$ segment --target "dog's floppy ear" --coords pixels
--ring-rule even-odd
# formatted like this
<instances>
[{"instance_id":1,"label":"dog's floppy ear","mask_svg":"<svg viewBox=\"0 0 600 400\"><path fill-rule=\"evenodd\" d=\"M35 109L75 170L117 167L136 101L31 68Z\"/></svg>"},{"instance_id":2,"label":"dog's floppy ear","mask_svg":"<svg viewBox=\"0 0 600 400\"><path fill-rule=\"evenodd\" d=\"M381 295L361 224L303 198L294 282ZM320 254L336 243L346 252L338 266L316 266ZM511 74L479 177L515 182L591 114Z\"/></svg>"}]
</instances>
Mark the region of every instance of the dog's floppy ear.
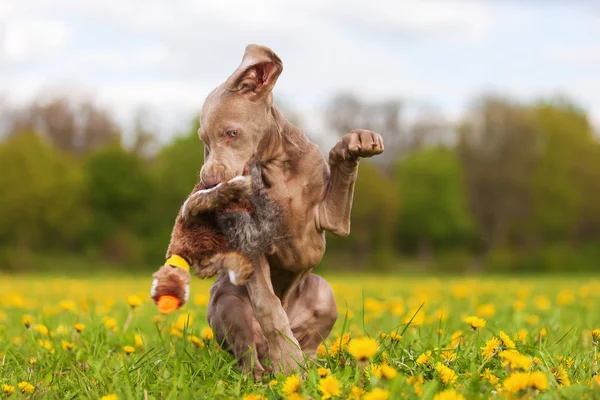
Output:
<instances>
[{"instance_id":1,"label":"dog's floppy ear","mask_svg":"<svg viewBox=\"0 0 600 400\"><path fill-rule=\"evenodd\" d=\"M225 83L225 87L230 91L261 96L270 93L283 69L283 65L279 57L270 49L264 46L251 44L246 47L244 56L240 65L233 74L229 77Z\"/></svg>"}]
</instances>

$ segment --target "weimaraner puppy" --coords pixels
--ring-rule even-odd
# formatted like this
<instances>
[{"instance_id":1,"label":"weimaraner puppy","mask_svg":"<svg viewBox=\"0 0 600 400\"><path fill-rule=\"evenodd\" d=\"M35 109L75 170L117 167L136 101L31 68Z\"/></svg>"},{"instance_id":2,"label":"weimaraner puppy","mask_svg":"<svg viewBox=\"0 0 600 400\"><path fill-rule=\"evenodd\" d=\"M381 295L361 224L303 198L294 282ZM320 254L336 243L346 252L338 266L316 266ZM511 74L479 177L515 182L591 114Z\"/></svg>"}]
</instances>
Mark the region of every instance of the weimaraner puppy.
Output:
<instances>
[{"instance_id":1,"label":"weimaraner puppy","mask_svg":"<svg viewBox=\"0 0 600 400\"><path fill-rule=\"evenodd\" d=\"M350 219L354 187L360 158L381 154L385 148L380 134L365 130L354 130L344 136L331 150L327 162L316 145L310 142L304 133L290 123L273 104L272 91L283 68L280 58L269 48L257 45L248 45L240 65L227 80L208 95L202 108L199 135L205 146L205 162L200 173L201 182L210 188L247 172L249 163L259 159L267 194L281 209L286 238L257 260L253 277L243 286L234 285L230 276L222 273L213 284L207 316L218 340L223 342L235 355L242 369L258 378L267 367L264 361L269 359L274 370L289 373L304 361L304 356L314 356L318 346L329 334L337 318L337 309L332 290L327 281L311 272L320 262L325 250L325 230L342 237L350 233ZM195 210L183 210L185 214Z\"/></svg>"}]
</instances>

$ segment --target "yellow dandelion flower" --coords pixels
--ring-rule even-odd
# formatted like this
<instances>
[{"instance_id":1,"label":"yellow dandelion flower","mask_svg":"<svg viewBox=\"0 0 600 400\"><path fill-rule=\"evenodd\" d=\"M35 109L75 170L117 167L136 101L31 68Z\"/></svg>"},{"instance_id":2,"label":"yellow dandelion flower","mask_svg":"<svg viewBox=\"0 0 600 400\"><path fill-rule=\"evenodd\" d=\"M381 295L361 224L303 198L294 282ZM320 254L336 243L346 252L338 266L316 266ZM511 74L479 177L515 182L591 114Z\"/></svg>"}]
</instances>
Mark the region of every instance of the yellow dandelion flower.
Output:
<instances>
[{"instance_id":1,"label":"yellow dandelion flower","mask_svg":"<svg viewBox=\"0 0 600 400\"><path fill-rule=\"evenodd\" d=\"M134 342L136 347L142 347L143 345L143 340L142 336L138 333L137 332L134 336Z\"/></svg>"},{"instance_id":2,"label":"yellow dandelion flower","mask_svg":"<svg viewBox=\"0 0 600 400\"><path fill-rule=\"evenodd\" d=\"M48 327L42 324L36 324L33 326L33 330L39 333L44 336L48 336L49 332L49 331Z\"/></svg>"},{"instance_id":3,"label":"yellow dandelion flower","mask_svg":"<svg viewBox=\"0 0 600 400\"><path fill-rule=\"evenodd\" d=\"M135 309L141 306L142 302L142 300L139 296L135 295L130 295L127 300L129 305L132 309Z\"/></svg>"},{"instance_id":4,"label":"yellow dandelion flower","mask_svg":"<svg viewBox=\"0 0 600 400\"><path fill-rule=\"evenodd\" d=\"M562 386L570 386L571 384L566 370L563 365L560 365L556 368L552 368L551 372L559 385Z\"/></svg>"},{"instance_id":5,"label":"yellow dandelion flower","mask_svg":"<svg viewBox=\"0 0 600 400\"><path fill-rule=\"evenodd\" d=\"M528 331L524 329L520 329L517 334L517 337L519 341L523 344L526 344L528 333Z\"/></svg>"},{"instance_id":6,"label":"yellow dandelion flower","mask_svg":"<svg viewBox=\"0 0 600 400\"><path fill-rule=\"evenodd\" d=\"M503 384L503 390L515 394L528 389L540 390L546 390L548 386L548 377L542 372L537 371L533 372L518 372L514 373L507 378L505 380Z\"/></svg>"},{"instance_id":7,"label":"yellow dandelion flower","mask_svg":"<svg viewBox=\"0 0 600 400\"><path fill-rule=\"evenodd\" d=\"M575 294L572 290L568 289L563 289L558 293L557 298L557 304L560 305L566 305L573 304L575 301Z\"/></svg>"},{"instance_id":8,"label":"yellow dandelion flower","mask_svg":"<svg viewBox=\"0 0 600 400\"><path fill-rule=\"evenodd\" d=\"M371 374L376 377L379 378L383 377L382 376L381 369L381 365L379 364L372 363L370 366Z\"/></svg>"},{"instance_id":9,"label":"yellow dandelion flower","mask_svg":"<svg viewBox=\"0 0 600 400\"><path fill-rule=\"evenodd\" d=\"M75 330L79 333L81 333L85 328L85 324L81 323L75 323L74 326Z\"/></svg>"},{"instance_id":10,"label":"yellow dandelion flower","mask_svg":"<svg viewBox=\"0 0 600 400\"><path fill-rule=\"evenodd\" d=\"M33 366L34 365L37 363L37 358L33 358L33 357L29 359L29 364Z\"/></svg>"},{"instance_id":11,"label":"yellow dandelion flower","mask_svg":"<svg viewBox=\"0 0 600 400\"><path fill-rule=\"evenodd\" d=\"M459 331L454 332L451 337L451 342L450 347L454 348L458 346L460 344L464 342L464 332L459 330Z\"/></svg>"},{"instance_id":12,"label":"yellow dandelion flower","mask_svg":"<svg viewBox=\"0 0 600 400\"><path fill-rule=\"evenodd\" d=\"M533 360L529 357L520 353L516 350L505 350L499 353L500 358L504 361L503 366L509 365L511 369L516 369L529 370L533 364Z\"/></svg>"},{"instance_id":13,"label":"yellow dandelion flower","mask_svg":"<svg viewBox=\"0 0 600 400\"><path fill-rule=\"evenodd\" d=\"M283 385L282 392L285 396L289 396L293 394L298 392L301 386L302 381L300 379L297 375L292 375L288 377L287 377Z\"/></svg>"},{"instance_id":14,"label":"yellow dandelion flower","mask_svg":"<svg viewBox=\"0 0 600 400\"><path fill-rule=\"evenodd\" d=\"M329 349L329 354L332 356L336 356L341 351L345 351L347 350L350 339L350 335L349 333L345 333L342 337L335 339Z\"/></svg>"},{"instance_id":15,"label":"yellow dandelion flower","mask_svg":"<svg viewBox=\"0 0 600 400\"><path fill-rule=\"evenodd\" d=\"M189 336L188 339L190 341L197 347L200 348L204 348L205 346L204 341L200 338L196 336Z\"/></svg>"},{"instance_id":16,"label":"yellow dandelion flower","mask_svg":"<svg viewBox=\"0 0 600 400\"><path fill-rule=\"evenodd\" d=\"M318 345L317 351L317 355L320 357L324 357L327 355L326 346L322 343Z\"/></svg>"},{"instance_id":17,"label":"yellow dandelion flower","mask_svg":"<svg viewBox=\"0 0 600 400\"><path fill-rule=\"evenodd\" d=\"M500 331L499 334L499 336L502 342L504 348L508 349L512 349L516 348L516 346L514 342L507 334L502 331Z\"/></svg>"},{"instance_id":18,"label":"yellow dandelion flower","mask_svg":"<svg viewBox=\"0 0 600 400\"><path fill-rule=\"evenodd\" d=\"M414 375L407 378L407 383L410 384L418 384L422 385L424 383L424 379L423 376L418 375Z\"/></svg>"},{"instance_id":19,"label":"yellow dandelion flower","mask_svg":"<svg viewBox=\"0 0 600 400\"><path fill-rule=\"evenodd\" d=\"M194 297L194 304L200 306L207 306L209 301L209 297L203 294L201 294Z\"/></svg>"},{"instance_id":20,"label":"yellow dandelion flower","mask_svg":"<svg viewBox=\"0 0 600 400\"><path fill-rule=\"evenodd\" d=\"M448 363L451 362L455 361L457 357L457 353L452 349L442 349L440 355L442 360Z\"/></svg>"},{"instance_id":21,"label":"yellow dandelion flower","mask_svg":"<svg viewBox=\"0 0 600 400\"><path fill-rule=\"evenodd\" d=\"M125 346L124 345L123 349L126 354L129 355L135 352L135 348L132 346L127 346L129 345Z\"/></svg>"},{"instance_id":22,"label":"yellow dandelion flower","mask_svg":"<svg viewBox=\"0 0 600 400\"><path fill-rule=\"evenodd\" d=\"M3 393L10 395L14 393L15 389L15 387L11 385L5 384L3 384L2 387Z\"/></svg>"},{"instance_id":23,"label":"yellow dandelion flower","mask_svg":"<svg viewBox=\"0 0 600 400\"><path fill-rule=\"evenodd\" d=\"M35 386L25 381L22 381L17 385L21 392L25 394L26 393L30 394L34 392L35 388Z\"/></svg>"},{"instance_id":24,"label":"yellow dandelion flower","mask_svg":"<svg viewBox=\"0 0 600 400\"><path fill-rule=\"evenodd\" d=\"M161 323L163 320L162 316L158 315L156 315L152 317L152 322L155 324Z\"/></svg>"},{"instance_id":25,"label":"yellow dandelion flower","mask_svg":"<svg viewBox=\"0 0 600 400\"><path fill-rule=\"evenodd\" d=\"M392 341L396 341L397 342L401 340L402 340L402 336L400 335L396 332L391 332L389 336Z\"/></svg>"},{"instance_id":26,"label":"yellow dandelion flower","mask_svg":"<svg viewBox=\"0 0 600 400\"><path fill-rule=\"evenodd\" d=\"M178 329L173 327L170 331L170 335L175 337L182 338L183 338L183 333L179 330Z\"/></svg>"},{"instance_id":27,"label":"yellow dandelion flower","mask_svg":"<svg viewBox=\"0 0 600 400\"><path fill-rule=\"evenodd\" d=\"M388 399L390 394L388 390L384 389L376 388L371 391L364 394L362 398L364 400L386 400Z\"/></svg>"},{"instance_id":28,"label":"yellow dandelion flower","mask_svg":"<svg viewBox=\"0 0 600 400\"><path fill-rule=\"evenodd\" d=\"M54 351L54 350L51 342L47 340L39 340L38 343L40 346L41 347L51 352L52 354Z\"/></svg>"},{"instance_id":29,"label":"yellow dandelion flower","mask_svg":"<svg viewBox=\"0 0 600 400\"><path fill-rule=\"evenodd\" d=\"M416 395L422 398L423 394L422 386L424 382L424 380L423 376L422 376L416 375L418 376L411 376L407 379L407 383L413 386Z\"/></svg>"},{"instance_id":30,"label":"yellow dandelion flower","mask_svg":"<svg viewBox=\"0 0 600 400\"><path fill-rule=\"evenodd\" d=\"M201 336L204 340L209 341L211 341L212 340L214 336L213 331L210 327L204 327L201 332Z\"/></svg>"},{"instance_id":31,"label":"yellow dandelion flower","mask_svg":"<svg viewBox=\"0 0 600 400\"><path fill-rule=\"evenodd\" d=\"M174 325L175 328L181 331L183 331L186 326L192 326L194 319L192 314L190 313L185 313L180 315L179 315Z\"/></svg>"},{"instance_id":32,"label":"yellow dandelion flower","mask_svg":"<svg viewBox=\"0 0 600 400\"><path fill-rule=\"evenodd\" d=\"M410 323L410 327L419 327L423 325L425 321L425 315L422 309L417 312L417 310L413 310L407 314L403 319L402 321L405 325Z\"/></svg>"},{"instance_id":33,"label":"yellow dandelion flower","mask_svg":"<svg viewBox=\"0 0 600 400\"><path fill-rule=\"evenodd\" d=\"M348 400L360 400L363 393L363 391L360 387L354 386L353 386L348 396Z\"/></svg>"},{"instance_id":34,"label":"yellow dandelion flower","mask_svg":"<svg viewBox=\"0 0 600 400\"><path fill-rule=\"evenodd\" d=\"M109 395L102 396L101 399L102 400L118 400L118 398L116 394L107 394Z\"/></svg>"},{"instance_id":35,"label":"yellow dandelion flower","mask_svg":"<svg viewBox=\"0 0 600 400\"><path fill-rule=\"evenodd\" d=\"M68 311L72 312L75 311L76 307L76 305L74 301L70 300L64 300L59 303L59 305L60 309L64 311Z\"/></svg>"},{"instance_id":36,"label":"yellow dandelion flower","mask_svg":"<svg viewBox=\"0 0 600 400\"><path fill-rule=\"evenodd\" d=\"M540 341L545 337L546 337L548 332L546 328L544 326L539 332L536 338L536 341Z\"/></svg>"},{"instance_id":37,"label":"yellow dandelion flower","mask_svg":"<svg viewBox=\"0 0 600 400\"><path fill-rule=\"evenodd\" d=\"M477 330L478 329L486 326L486 321L483 319L476 316L470 316L463 319L464 322L470 325L473 330Z\"/></svg>"},{"instance_id":38,"label":"yellow dandelion flower","mask_svg":"<svg viewBox=\"0 0 600 400\"><path fill-rule=\"evenodd\" d=\"M538 310L545 311L549 309L550 309L551 305L550 300L545 296L541 295L536 297L535 296L534 303L535 305Z\"/></svg>"},{"instance_id":39,"label":"yellow dandelion flower","mask_svg":"<svg viewBox=\"0 0 600 400\"><path fill-rule=\"evenodd\" d=\"M259 394L247 394L241 399L244 400L266 400L268 399L264 396Z\"/></svg>"},{"instance_id":40,"label":"yellow dandelion flower","mask_svg":"<svg viewBox=\"0 0 600 400\"><path fill-rule=\"evenodd\" d=\"M594 344L597 345L600 339L600 329L594 329L592 332L592 339Z\"/></svg>"},{"instance_id":41,"label":"yellow dandelion flower","mask_svg":"<svg viewBox=\"0 0 600 400\"><path fill-rule=\"evenodd\" d=\"M330 374L330 369L326 368L318 368L318 370L317 370L320 377L324 377Z\"/></svg>"},{"instance_id":42,"label":"yellow dandelion flower","mask_svg":"<svg viewBox=\"0 0 600 400\"><path fill-rule=\"evenodd\" d=\"M275 387L278 383L279 382L275 379L271 380L269 383L269 387L271 388Z\"/></svg>"},{"instance_id":43,"label":"yellow dandelion flower","mask_svg":"<svg viewBox=\"0 0 600 400\"><path fill-rule=\"evenodd\" d=\"M65 326L61 324L57 327L55 332L54 333L50 332L50 336L53 337L56 335L61 336L67 335L69 333L69 329Z\"/></svg>"},{"instance_id":44,"label":"yellow dandelion flower","mask_svg":"<svg viewBox=\"0 0 600 400\"><path fill-rule=\"evenodd\" d=\"M526 302L523 300L519 299L514 302L513 305L514 310L517 311L523 310L526 306Z\"/></svg>"},{"instance_id":45,"label":"yellow dandelion flower","mask_svg":"<svg viewBox=\"0 0 600 400\"><path fill-rule=\"evenodd\" d=\"M115 318L106 316L104 317L103 318L103 323L105 327L111 330L116 331L117 329L117 321Z\"/></svg>"},{"instance_id":46,"label":"yellow dandelion flower","mask_svg":"<svg viewBox=\"0 0 600 400\"><path fill-rule=\"evenodd\" d=\"M454 389L449 389L443 391L439 393L434 396L433 400L465 400L465 397L461 394L457 393Z\"/></svg>"},{"instance_id":47,"label":"yellow dandelion flower","mask_svg":"<svg viewBox=\"0 0 600 400\"><path fill-rule=\"evenodd\" d=\"M376 299L372 298L366 298L364 304L364 308L366 312L379 313L380 313L384 310L385 306L383 303Z\"/></svg>"},{"instance_id":48,"label":"yellow dandelion flower","mask_svg":"<svg viewBox=\"0 0 600 400\"><path fill-rule=\"evenodd\" d=\"M21 320L25 326L25 328L29 328L33 323L35 320L31 315L27 314L25 314L21 319Z\"/></svg>"},{"instance_id":49,"label":"yellow dandelion flower","mask_svg":"<svg viewBox=\"0 0 600 400\"><path fill-rule=\"evenodd\" d=\"M600 374L596 374L598 375L595 375L592 381L592 382L596 387L600 387Z\"/></svg>"},{"instance_id":50,"label":"yellow dandelion flower","mask_svg":"<svg viewBox=\"0 0 600 400\"><path fill-rule=\"evenodd\" d=\"M564 364L568 369L572 368L575 362L575 360L573 357L569 357L557 356L557 361Z\"/></svg>"},{"instance_id":51,"label":"yellow dandelion flower","mask_svg":"<svg viewBox=\"0 0 600 400\"><path fill-rule=\"evenodd\" d=\"M499 383L500 379L492 373L490 369L486 368L484 371L484 373L480 374L480 378L486 380L495 387L499 389Z\"/></svg>"},{"instance_id":52,"label":"yellow dandelion flower","mask_svg":"<svg viewBox=\"0 0 600 400\"><path fill-rule=\"evenodd\" d=\"M396 377L397 373L397 371L392 367L384 363L381 367L381 374L385 379L390 380Z\"/></svg>"},{"instance_id":53,"label":"yellow dandelion flower","mask_svg":"<svg viewBox=\"0 0 600 400\"><path fill-rule=\"evenodd\" d=\"M487 341L485 346L480 348L482 351L482 356L486 359L488 359L494 356L499 350L501 345L501 342L498 338L494 337Z\"/></svg>"},{"instance_id":54,"label":"yellow dandelion flower","mask_svg":"<svg viewBox=\"0 0 600 400\"><path fill-rule=\"evenodd\" d=\"M449 368L443 364L439 362L438 362L435 367L436 370L440 376L442 383L446 385L450 384L451 385L455 383L456 383L458 377L455 371Z\"/></svg>"},{"instance_id":55,"label":"yellow dandelion flower","mask_svg":"<svg viewBox=\"0 0 600 400\"><path fill-rule=\"evenodd\" d=\"M357 360L362 361L366 360L372 357L377 353L378 347L378 343L374 339L366 338L357 338L350 341L348 345L348 350L351 355Z\"/></svg>"},{"instance_id":56,"label":"yellow dandelion flower","mask_svg":"<svg viewBox=\"0 0 600 400\"><path fill-rule=\"evenodd\" d=\"M530 316L526 317L526 322L530 325L534 326L539 324L539 316L535 315L528 315Z\"/></svg>"},{"instance_id":57,"label":"yellow dandelion flower","mask_svg":"<svg viewBox=\"0 0 600 400\"><path fill-rule=\"evenodd\" d=\"M431 361L431 350L427 350L426 352L419 355L416 361L417 366L422 366L430 363Z\"/></svg>"},{"instance_id":58,"label":"yellow dandelion flower","mask_svg":"<svg viewBox=\"0 0 600 400\"><path fill-rule=\"evenodd\" d=\"M483 304L479 306L478 306L476 310L476 315L480 317L492 317L496 314L496 309L494 305L492 304Z\"/></svg>"},{"instance_id":59,"label":"yellow dandelion flower","mask_svg":"<svg viewBox=\"0 0 600 400\"><path fill-rule=\"evenodd\" d=\"M74 344L70 342L68 342L64 340L61 341L61 346L63 350L68 351L72 350L74 348Z\"/></svg>"},{"instance_id":60,"label":"yellow dandelion flower","mask_svg":"<svg viewBox=\"0 0 600 400\"><path fill-rule=\"evenodd\" d=\"M333 397L339 396L341 393L341 387L340 383L334 376L328 375L327 377L321 378L319 382L318 389L322 394L321 399L329 399Z\"/></svg>"}]
</instances>

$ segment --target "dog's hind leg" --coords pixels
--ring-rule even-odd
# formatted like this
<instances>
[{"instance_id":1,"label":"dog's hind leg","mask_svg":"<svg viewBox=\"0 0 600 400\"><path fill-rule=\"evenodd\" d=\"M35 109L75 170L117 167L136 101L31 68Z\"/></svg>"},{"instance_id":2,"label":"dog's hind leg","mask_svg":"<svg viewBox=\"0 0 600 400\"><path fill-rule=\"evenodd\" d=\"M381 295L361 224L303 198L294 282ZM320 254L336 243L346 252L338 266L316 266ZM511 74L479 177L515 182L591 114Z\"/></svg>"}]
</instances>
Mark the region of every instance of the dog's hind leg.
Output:
<instances>
[{"instance_id":1,"label":"dog's hind leg","mask_svg":"<svg viewBox=\"0 0 600 400\"><path fill-rule=\"evenodd\" d=\"M338 312L332 288L327 281L323 278L314 274L310 274L305 278L287 295L286 307L285 309L289 319L292 331L306 355L310 357L315 355L318 347L331 331L337 319Z\"/></svg>"}]
</instances>

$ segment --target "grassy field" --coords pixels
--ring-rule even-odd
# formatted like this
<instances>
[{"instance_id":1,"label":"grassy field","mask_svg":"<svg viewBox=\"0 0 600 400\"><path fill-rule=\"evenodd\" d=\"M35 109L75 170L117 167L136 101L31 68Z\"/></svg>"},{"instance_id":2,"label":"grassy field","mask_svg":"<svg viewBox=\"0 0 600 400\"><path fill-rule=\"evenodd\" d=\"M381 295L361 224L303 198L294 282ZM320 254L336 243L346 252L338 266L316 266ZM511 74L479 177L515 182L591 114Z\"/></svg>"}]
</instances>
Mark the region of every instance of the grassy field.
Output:
<instances>
[{"instance_id":1,"label":"grassy field","mask_svg":"<svg viewBox=\"0 0 600 400\"><path fill-rule=\"evenodd\" d=\"M194 280L189 306L167 317L160 316L148 296L151 279L150 275L141 277L70 279L36 276L18 277L0 276L0 394L11 398L156 399L214 398L219 399L318 399L322 398L389 399L533 398L596 398L600 393L600 378L597 364L600 321L600 278L431 278L358 276L348 277L336 276L328 277L336 293L340 317L334 331L320 350L319 359L297 376L268 375L263 382L256 383L239 372L232 357L215 343L205 318L210 281Z\"/></svg>"}]
</instances>

